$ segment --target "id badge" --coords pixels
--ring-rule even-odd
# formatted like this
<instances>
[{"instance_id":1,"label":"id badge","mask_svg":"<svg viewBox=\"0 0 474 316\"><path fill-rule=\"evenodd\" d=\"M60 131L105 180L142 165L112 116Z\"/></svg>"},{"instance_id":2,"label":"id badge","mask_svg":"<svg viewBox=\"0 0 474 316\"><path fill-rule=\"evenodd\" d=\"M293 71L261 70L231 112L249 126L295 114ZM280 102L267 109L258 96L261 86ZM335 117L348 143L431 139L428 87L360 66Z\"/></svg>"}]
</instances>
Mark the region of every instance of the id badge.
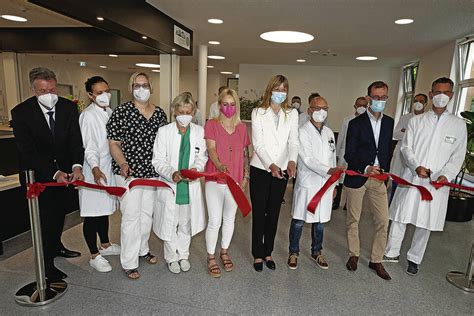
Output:
<instances>
[{"instance_id":1,"label":"id badge","mask_svg":"<svg viewBox=\"0 0 474 316\"><path fill-rule=\"evenodd\" d=\"M444 140L445 142L450 144L454 144L456 140L456 138L451 136L445 136L445 140Z\"/></svg>"}]
</instances>

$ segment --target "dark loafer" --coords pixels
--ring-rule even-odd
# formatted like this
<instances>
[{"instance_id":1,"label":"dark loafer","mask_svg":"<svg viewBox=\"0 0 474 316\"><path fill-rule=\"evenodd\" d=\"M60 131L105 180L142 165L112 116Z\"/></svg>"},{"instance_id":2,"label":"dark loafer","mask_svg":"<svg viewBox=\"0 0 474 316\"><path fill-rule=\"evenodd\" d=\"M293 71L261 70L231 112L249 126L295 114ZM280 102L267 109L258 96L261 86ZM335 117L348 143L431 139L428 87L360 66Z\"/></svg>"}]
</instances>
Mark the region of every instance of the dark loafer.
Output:
<instances>
[{"instance_id":1,"label":"dark loafer","mask_svg":"<svg viewBox=\"0 0 474 316\"><path fill-rule=\"evenodd\" d=\"M385 269L382 263L377 263L369 262L369 268L375 271L379 277L385 280L391 280L391 276L389 274Z\"/></svg>"},{"instance_id":2,"label":"dark loafer","mask_svg":"<svg viewBox=\"0 0 474 316\"><path fill-rule=\"evenodd\" d=\"M351 256L348 260L346 264L346 268L350 271L355 271L357 270L358 258L357 256Z\"/></svg>"},{"instance_id":3,"label":"dark loafer","mask_svg":"<svg viewBox=\"0 0 474 316\"><path fill-rule=\"evenodd\" d=\"M260 272L262 272L263 268L263 262L254 262L253 266L255 270L255 271Z\"/></svg>"},{"instance_id":4,"label":"dark loafer","mask_svg":"<svg viewBox=\"0 0 474 316\"><path fill-rule=\"evenodd\" d=\"M60 249L57 256L63 257L66 258L73 258L81 256L81 253L79 252L70 250L64 247Z\"/></svg>"},{"instance_id":5,"label":"dark loafer","mask_svg":"<svg viewBox=\"0 0 474 316\"><path fill-rule=\"evenodd\" d=\"M275 270L276 269L276 265L274 261L270 259L271 260L265 260L265 263L268 268L272 270Z\"/></svg>"}]
</instances>

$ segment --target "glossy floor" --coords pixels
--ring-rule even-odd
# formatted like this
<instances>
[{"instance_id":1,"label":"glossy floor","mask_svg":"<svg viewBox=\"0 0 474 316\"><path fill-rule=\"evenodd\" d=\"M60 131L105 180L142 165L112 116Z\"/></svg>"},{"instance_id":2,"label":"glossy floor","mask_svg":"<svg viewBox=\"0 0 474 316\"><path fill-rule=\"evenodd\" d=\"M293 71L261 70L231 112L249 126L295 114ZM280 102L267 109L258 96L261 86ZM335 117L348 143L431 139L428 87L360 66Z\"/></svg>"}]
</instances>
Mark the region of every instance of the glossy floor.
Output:
<instances>
[{"instance_id":1,"label":"glossy floor","mask_svg":"<svg viewBox=\"0 0 474 316\"><path fill-rule=\"evenodd\" d=\"M234 272L224 273L220 279L213 279L207 274L204 234L201 233L193 238L190 253L191 271L175 275L169 272L162 258L163 244L153 235L151 239L151 251L161 259L157 265L151 265L141 262L140 270L142 277L136 281L128 280L122 271L118 257L108 257L114 271L107 273L99 273L90 268L85 243L82 236L82 225L74 226L63 233L63 241L69 248L82 251L83 256L73 259L56 259L57 266L68 274L69 290L61 300L40 308L28 308L17 305L14 300L14 294L20 287L34 279L31 248L10 257L0 257L0 315L46 314L50 315L119 314L137 315L142 314L368 314L441 314L451 315L471 314L474 309L474 294L467 294L450 285L445 279L446 272L453 270L465 270L474 233L474 221L466 223L447 223L443 233L433 233L419 274L414 278L406 274L406 251L414 229L408 229L400 264L385 264L393 279L387 282L379 278L367 266L372 236L370 212L363 215L361 225L361 239L362 253L358 271L348 272L345 267L347 256L345 229L345 211L340 209L333 212L332 221L326 225L323 251L329 264L329 270L320 270L312 260L309 253L310 237L309 225L305 226L301 243L301 252L298 269L293 271L286 266L292 189L289 185L282 209L274 253L277 268L274 272L266 268L260 273L254 272L250 252L251 217L243 219L238 213L235 235L230 249L235 265ZM119 242L119 224L120 216L117 212L111 219L111 241Z\"/></svg>"}]
</instances>

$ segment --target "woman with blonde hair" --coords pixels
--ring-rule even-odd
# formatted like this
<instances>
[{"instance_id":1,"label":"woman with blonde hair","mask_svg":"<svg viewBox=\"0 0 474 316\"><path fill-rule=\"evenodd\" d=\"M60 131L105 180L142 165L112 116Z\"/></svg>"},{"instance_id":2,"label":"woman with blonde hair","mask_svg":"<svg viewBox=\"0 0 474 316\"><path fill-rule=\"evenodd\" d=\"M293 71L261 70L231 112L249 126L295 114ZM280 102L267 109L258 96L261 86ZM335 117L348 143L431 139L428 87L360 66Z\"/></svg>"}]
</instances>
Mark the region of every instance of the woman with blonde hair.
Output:
<instances>
[{"instance_id":1,"label":"woman with blonde hair","mask_svg":"<svg viewBox=\"0 0 474 316\"><path fill-rule=\"evenodd\" d=\"M110 152L113 158L112 166L117 186L127 187L129 182L136 178L154 178L158 177L151 163L153 145L158 129L167 123L167 117L164 111L150 102L150 96L153 91L153 86L148 74L137 72L130 77L129 89L133 96L133 100L118 106L113 112L107 123L107 137L109 141ZM157 263L157 258L150 253L148 241L150 236L155 197L155 189L148 187L136 187L127 191L120 201L120 208L122 213L121 224L121 252L120 259L122 267L129 279L136 279L140 277L138 270L140 256L148 263L153 264Z\"/></svg>"},{"instance_id":2,"label":"woman with blonde hair","mask_svg":"<svg viewBox=\"0 0 474 316\"><path fill-rule=\"evenodd\" d=\"M268 268L274 270L276 266L271 255L272 254L280 210L289 177L294 178L296 174L296 164L299 146L298 135L298 112L289 106L287 97L289 88L288 79L282 75L276 75L269 80L263 99L262 104L252 111L252 141L255 153L250 161L250 193L252 205L252 254L254 258L254 269L258 272L262 271L264 261Z\"/></svg>"},{"instance_id":3,"label":"woman with blonde hair","mask_svg":"<svg viewBox=\"0 0 474 316\"><path fill-rule=\"evenodd\" d=\"M209 159L206 166L206 172L226 172L245 190L248 184L249 174L249 153L248 148L250 141L245 124L240 121L240 105L238 96L235 90L225 88L218 96L219 116L206 122L205 129L205 136ZM209 274L214 277L220 277L221 272L214 255L219 232L222 224L222 231L220 259L225 271L229 272L233 270L233 264L228 251L234 230L234 224L237 205L224 179L206 178L205 189L209 220L206 232L206 241L208 269Z\"/></svg>"},{"instance_id":4,"label":"woman with blonde hair","mask_svg":"<svg viewBox=\"0 0 474 316\"><path fill-rule=\"evenodd\" d=\"M202 194L201 184L199 180L192 181L183 177L180 172L184 168L203 172L207 160L204 136L204 129L192 122L196 109L195 103L190 94L185 92L179 95L173 100L172 105L176 121L169 124L159 129L153 149L153 155L152 164L162 181L166 182L173 190L166 188L157 189L157 209L154 220L153 229L157 236L164 241L164 257L169 269L172 273L188 272L191 267L189 260L189 249L191 241L191 237L205 229L205 212Z\"/></svg>"}]
</instances>

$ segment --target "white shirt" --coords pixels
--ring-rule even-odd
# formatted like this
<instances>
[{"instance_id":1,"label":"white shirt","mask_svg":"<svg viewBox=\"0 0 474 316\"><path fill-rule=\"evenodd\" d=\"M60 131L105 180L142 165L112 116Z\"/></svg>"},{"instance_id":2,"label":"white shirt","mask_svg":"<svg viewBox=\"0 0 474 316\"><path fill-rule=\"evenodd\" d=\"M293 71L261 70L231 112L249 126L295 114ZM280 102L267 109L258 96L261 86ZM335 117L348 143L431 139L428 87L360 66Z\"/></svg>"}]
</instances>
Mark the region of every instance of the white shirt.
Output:
<instances>
[{"instance_id":1,"label":"white shirt","mask_svg":"<svg viewBox=\"0 0 474 316\"><path fill-rule=\"evenodd\" d=\"M393 134L393 138L396 140L401 141L403 138L405 134L406 133L401 131L406 129L408 127L408 123L411 118L415 116L415 114L413 113L408 113L402 116L401 116L394 130Z\"/></svg>"},{"instance_id":2,"label":"white shirt","mask_svg":"<svg viewBox=\"0 0 474 316\"><path fill-rule=\"evenodd\" d=\"M336 150L337 157L338 157L340 161L344 159L345 147L346 142L347 132L349 121L356 117L356 115L355 114L351 114L351 115L344 118L338 137L337 145ZM341 162L338 163L341 164Z\"/></svg>"},{"instance_id":3,"label":"white shirt","mask_svg":"<svg viewBox=\"0 0 474 316\"><path fill-rule=\"evenodd\" d=\"M367 111L370 121L374 135L374 136L376 147L378 147L378 143L380 134L381 125L383 114L382 112L380 116L377 120L375 117L370 111ZM379 166L379 161L377 155L376 156L374 162L374 166Z\"/></svg>"},{"instance_id":4,"label":"white shirt","mask_svg":"<svg viewBox=\"0 0 474 316\"><path fill-rule=\"evenodd\" d=\"M305 123L309 121L309 116L306 111L304 112L299 113L298 124L299 127L302 127Z\"/></svg>"},{"instance_id":5,"label":"white shirt","mask_svg":"<svg viewBox=\"0 0 474 316\"><path fill-rule=\"evenodd\" d=\"M211 119L219 117L219 111L218 102L216 101L210 105L209 115L209 119Z\"/></svg>"}]
</instances>

